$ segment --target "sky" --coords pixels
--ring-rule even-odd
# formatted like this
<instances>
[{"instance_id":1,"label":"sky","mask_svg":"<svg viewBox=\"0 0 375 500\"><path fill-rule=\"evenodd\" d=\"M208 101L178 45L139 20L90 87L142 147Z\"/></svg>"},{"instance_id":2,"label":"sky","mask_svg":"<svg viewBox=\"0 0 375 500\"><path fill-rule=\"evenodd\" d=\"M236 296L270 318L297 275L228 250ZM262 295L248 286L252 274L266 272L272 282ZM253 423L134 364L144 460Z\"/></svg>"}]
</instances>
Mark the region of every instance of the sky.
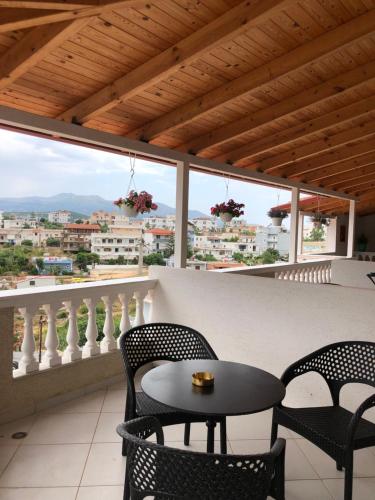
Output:
<instances>
[{"instance_id":1,"label":"sky","mask_svg":"<svg viewBox=\"0 0 375 500\"><path fill-rule=\"evenodd\" d=\"M126 194L130 178L130 161L128 157L21 134L0 129L0 197L52 196L61 193L71 193L81 195L98 195L106 199L114 200ZM267 211L271 206L290 201L290 192L241 181L229 180L228 197L239 203L245 203L245 218L249 223L260 224L268 224ZM175 207L175 168L173 167L136 159L135 166L135 185L138 190L145 190L154 195L154 200ZM194 172L190 172L189 209L198 210L209 215L211 206L226 201L226 185L228 181L222 176L215 176Z\"/></svg>"}]
</instances>

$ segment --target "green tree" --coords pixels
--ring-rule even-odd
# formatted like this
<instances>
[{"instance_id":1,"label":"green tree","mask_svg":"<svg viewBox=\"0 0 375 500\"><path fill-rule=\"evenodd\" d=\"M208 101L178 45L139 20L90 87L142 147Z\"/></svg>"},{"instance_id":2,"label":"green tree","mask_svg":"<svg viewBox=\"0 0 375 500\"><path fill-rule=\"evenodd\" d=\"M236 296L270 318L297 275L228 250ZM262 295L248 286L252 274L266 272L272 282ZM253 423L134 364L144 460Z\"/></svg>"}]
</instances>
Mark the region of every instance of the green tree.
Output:
<instances>
[{"instance_id":1,"label":"green tree","mask_svg":"<svg viewBox=\"0 0 375 500\"><path fill-rule=\"evenodd\" d=\"M234 252L233 255L233 259L238 262L241 263L246 261L244 254L241 252Z\"/></svg>"},{"instance_id":2,"label":"green tree","mask_svg":"<svg viewBox=\"0 0 375 500\"><path fill-rule=\"evenodd\" d=\"M46 239L46 245L50 247L60 247L60 240L58 238L50 237Z\"/></svg>"},{"instance_id":3,"label":"green tree","mask_svg":"<svg viewBox=\"0 0 375 500\"><path fill-rule=\"evenodd\" d=\"M78 268L82 271L87 271L87 266L89 262L88 257L86 252L80 252L76 254L76 258L75 262Z\"/></svg>"},{"instance_id":4,"label":"green tree","mask_svg":"<svg viewBox=\"0 0 375 500\"><path fill-rule=\"evenodd\" d=\"M195 256L196 260L198 260L204 262L213 262L218 260L212 255L210 254L205 255L201 254L196 254Z\"/></svg>"},{"instance_id":5,"label":"green tree","mask_svg":"<svg viewBox=\"0 0 375 500\"><path fill-rule=\"evenodd\" d=\"M156 265L165 266L166 264L164 260L163 255L160 253L151 253L151 254L144 256L143 260L144 264L148 265L148 266L152 265Z\"/></svg>"},{"instance_id":6,"label":"green tree","mask_svg":"<svg viewBox=\"0 0 375 500\"><path fill-rule=\"evenodd\" d=\"M262 253L257 259L259 263L264 265L268 264L272 264L279 260L280 260L280 255L278 251L274 249L268 249Z\"/></svg>"},{"instance_id":7,"label":"green tree","mask_svg":"<svg viewBox=\"0 0 375 500\"><path fill-rule=\"evenodd\" d=\"M321 241L325 241L325 233L323 228L321 227L314 227L311 231L308 237L303 240L306 241L311 241L316 242Z\"/></svg>"},{"instance_id":8,"label":"green tree","mask_svg":"<svg viewBox=\"0 0 375 500\"><path fill-rule=\"evenodd\" d=\"M21 245L31 247L33 246L33 244L32 240L26 239L21 241Z\"/></svg>"},{"instance_id":9,"label":"green tree","mask_svg":"<svg viewBox=\"0 0 375 500\"><path fill-rule=\"evenodd\" d=\"M167 243L166 248L163 253L165 254L163 255L167 258L171 257L174 253L175 249L175 238L174 234L173 234L169 236Z\"/></svg>"},{"instance_id":10,"label":"green tree","mask_svg":"<svg viewBox=\"0 0 375 500\"><path fill-rule=\"evenodd\" d=\"M36 265L39 271L43 271L43 270L45 266L44 267L44 262L43 258L37 258L35 262L36 262Z\"/></svg>"},{"instance_id":11,"label":"green tree","mask_svg":"<svg viewBox=\"0 0 375 500\"><path fill-rule=\"evenodd\" d=\"M82 219L78 219L74 221L76 222L74 223L79 224L83 224L83 220Z\"/></svg>"}]
</instances>

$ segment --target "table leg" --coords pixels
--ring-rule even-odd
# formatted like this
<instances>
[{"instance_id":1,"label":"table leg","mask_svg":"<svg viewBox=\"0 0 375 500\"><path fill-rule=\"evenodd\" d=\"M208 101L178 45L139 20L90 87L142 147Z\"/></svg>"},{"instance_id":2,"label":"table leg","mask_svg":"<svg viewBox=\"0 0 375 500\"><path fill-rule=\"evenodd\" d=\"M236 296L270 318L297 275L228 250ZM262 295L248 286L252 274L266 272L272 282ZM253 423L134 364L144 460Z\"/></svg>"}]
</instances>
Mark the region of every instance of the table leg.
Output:
<instances>
[{"instance_id":1,"label":"table leg","mask_svg":"<svg viewBox=\"0 0 375 500\"><path fill-rule=\"evenodd\" d=\"M207 429L208 429L207 436L207 453L214 453L214 439L216 423L215 420L209 419L208 419L206 423Z\"/></svg>"}]
</instances>

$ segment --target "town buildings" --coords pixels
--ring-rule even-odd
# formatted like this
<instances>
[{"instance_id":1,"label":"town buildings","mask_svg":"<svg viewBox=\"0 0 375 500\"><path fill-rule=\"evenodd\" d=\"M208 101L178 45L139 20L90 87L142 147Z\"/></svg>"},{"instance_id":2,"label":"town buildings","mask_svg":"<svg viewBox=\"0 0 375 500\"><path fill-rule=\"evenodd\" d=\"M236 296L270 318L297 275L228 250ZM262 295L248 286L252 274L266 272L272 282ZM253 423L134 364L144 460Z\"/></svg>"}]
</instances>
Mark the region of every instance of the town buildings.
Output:
<instances>
[{"instance_id":1,"label":"town buildings","mask_svg":"<svg viewBox=\"0 0 375 500\"><path fill-rule=\"evenodd\" d=\"M173 251L173 243L174 231L172 230L157 228L152 229L148 229L144 231L144 245L146 254L155 253L161 253L164 255L166 251L171 250Z\"/></svg>"},{"instance_id":2,"label":"town buildings","mask_svg":"<svg viewBox=\"0 0 375 500\"><path fill-rule=\"evenodd\" d=\"M98 224L79 224L73 223L71 224L65 224L63 234L61 241L61 247L64 251L71 252L78 252L79 250L83 250L90 251L91 247L91 235L100 232L101 228Z\"/></svg>"},{"instance_id":3,"label":"town buildings","mask_svg":"<svg viewBox=\"0 0 375 500\"><path fill-rule=\"evenodd\" d=\"M57 211L49 212L48 215L48 221L52 223L65 224L71 222L72 218L72 214L70 211L64 210L59 210Z\"/></svg>"},{"instance_id":4,"label":"town buildings","mask_svg":"<svg viewBox=\"0 0 375 500\"><path fill-rule=\"evenodd\" d=\"M129 227L121 227L111 226L112 232L92 234L91 237L91 251L99 255L100 259L104 262L113 259L123 258L125 262L130 263L135 259L139 259L139 249L142 233L140 229Z\"/></svg>"}]
</instances>

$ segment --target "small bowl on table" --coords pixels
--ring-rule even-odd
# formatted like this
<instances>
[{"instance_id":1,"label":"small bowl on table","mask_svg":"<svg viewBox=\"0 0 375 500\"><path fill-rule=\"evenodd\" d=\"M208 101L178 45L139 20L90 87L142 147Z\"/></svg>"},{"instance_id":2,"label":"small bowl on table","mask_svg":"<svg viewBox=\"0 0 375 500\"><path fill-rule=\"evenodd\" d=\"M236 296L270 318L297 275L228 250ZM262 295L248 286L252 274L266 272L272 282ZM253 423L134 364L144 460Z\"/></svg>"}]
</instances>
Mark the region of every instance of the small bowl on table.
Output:
<instances>
[{"instance_id":1,"label":"small bowl on table","mask_svg":"<svg viewBox=\"0 0 375 500\"><path fill-rule=\"evenodd\" d=\"M214 376L211 372L205 371L203 372L196 372L192 374L192 384L198 387L212 387L214 384Z\"/></svg>"}]
</instances>

